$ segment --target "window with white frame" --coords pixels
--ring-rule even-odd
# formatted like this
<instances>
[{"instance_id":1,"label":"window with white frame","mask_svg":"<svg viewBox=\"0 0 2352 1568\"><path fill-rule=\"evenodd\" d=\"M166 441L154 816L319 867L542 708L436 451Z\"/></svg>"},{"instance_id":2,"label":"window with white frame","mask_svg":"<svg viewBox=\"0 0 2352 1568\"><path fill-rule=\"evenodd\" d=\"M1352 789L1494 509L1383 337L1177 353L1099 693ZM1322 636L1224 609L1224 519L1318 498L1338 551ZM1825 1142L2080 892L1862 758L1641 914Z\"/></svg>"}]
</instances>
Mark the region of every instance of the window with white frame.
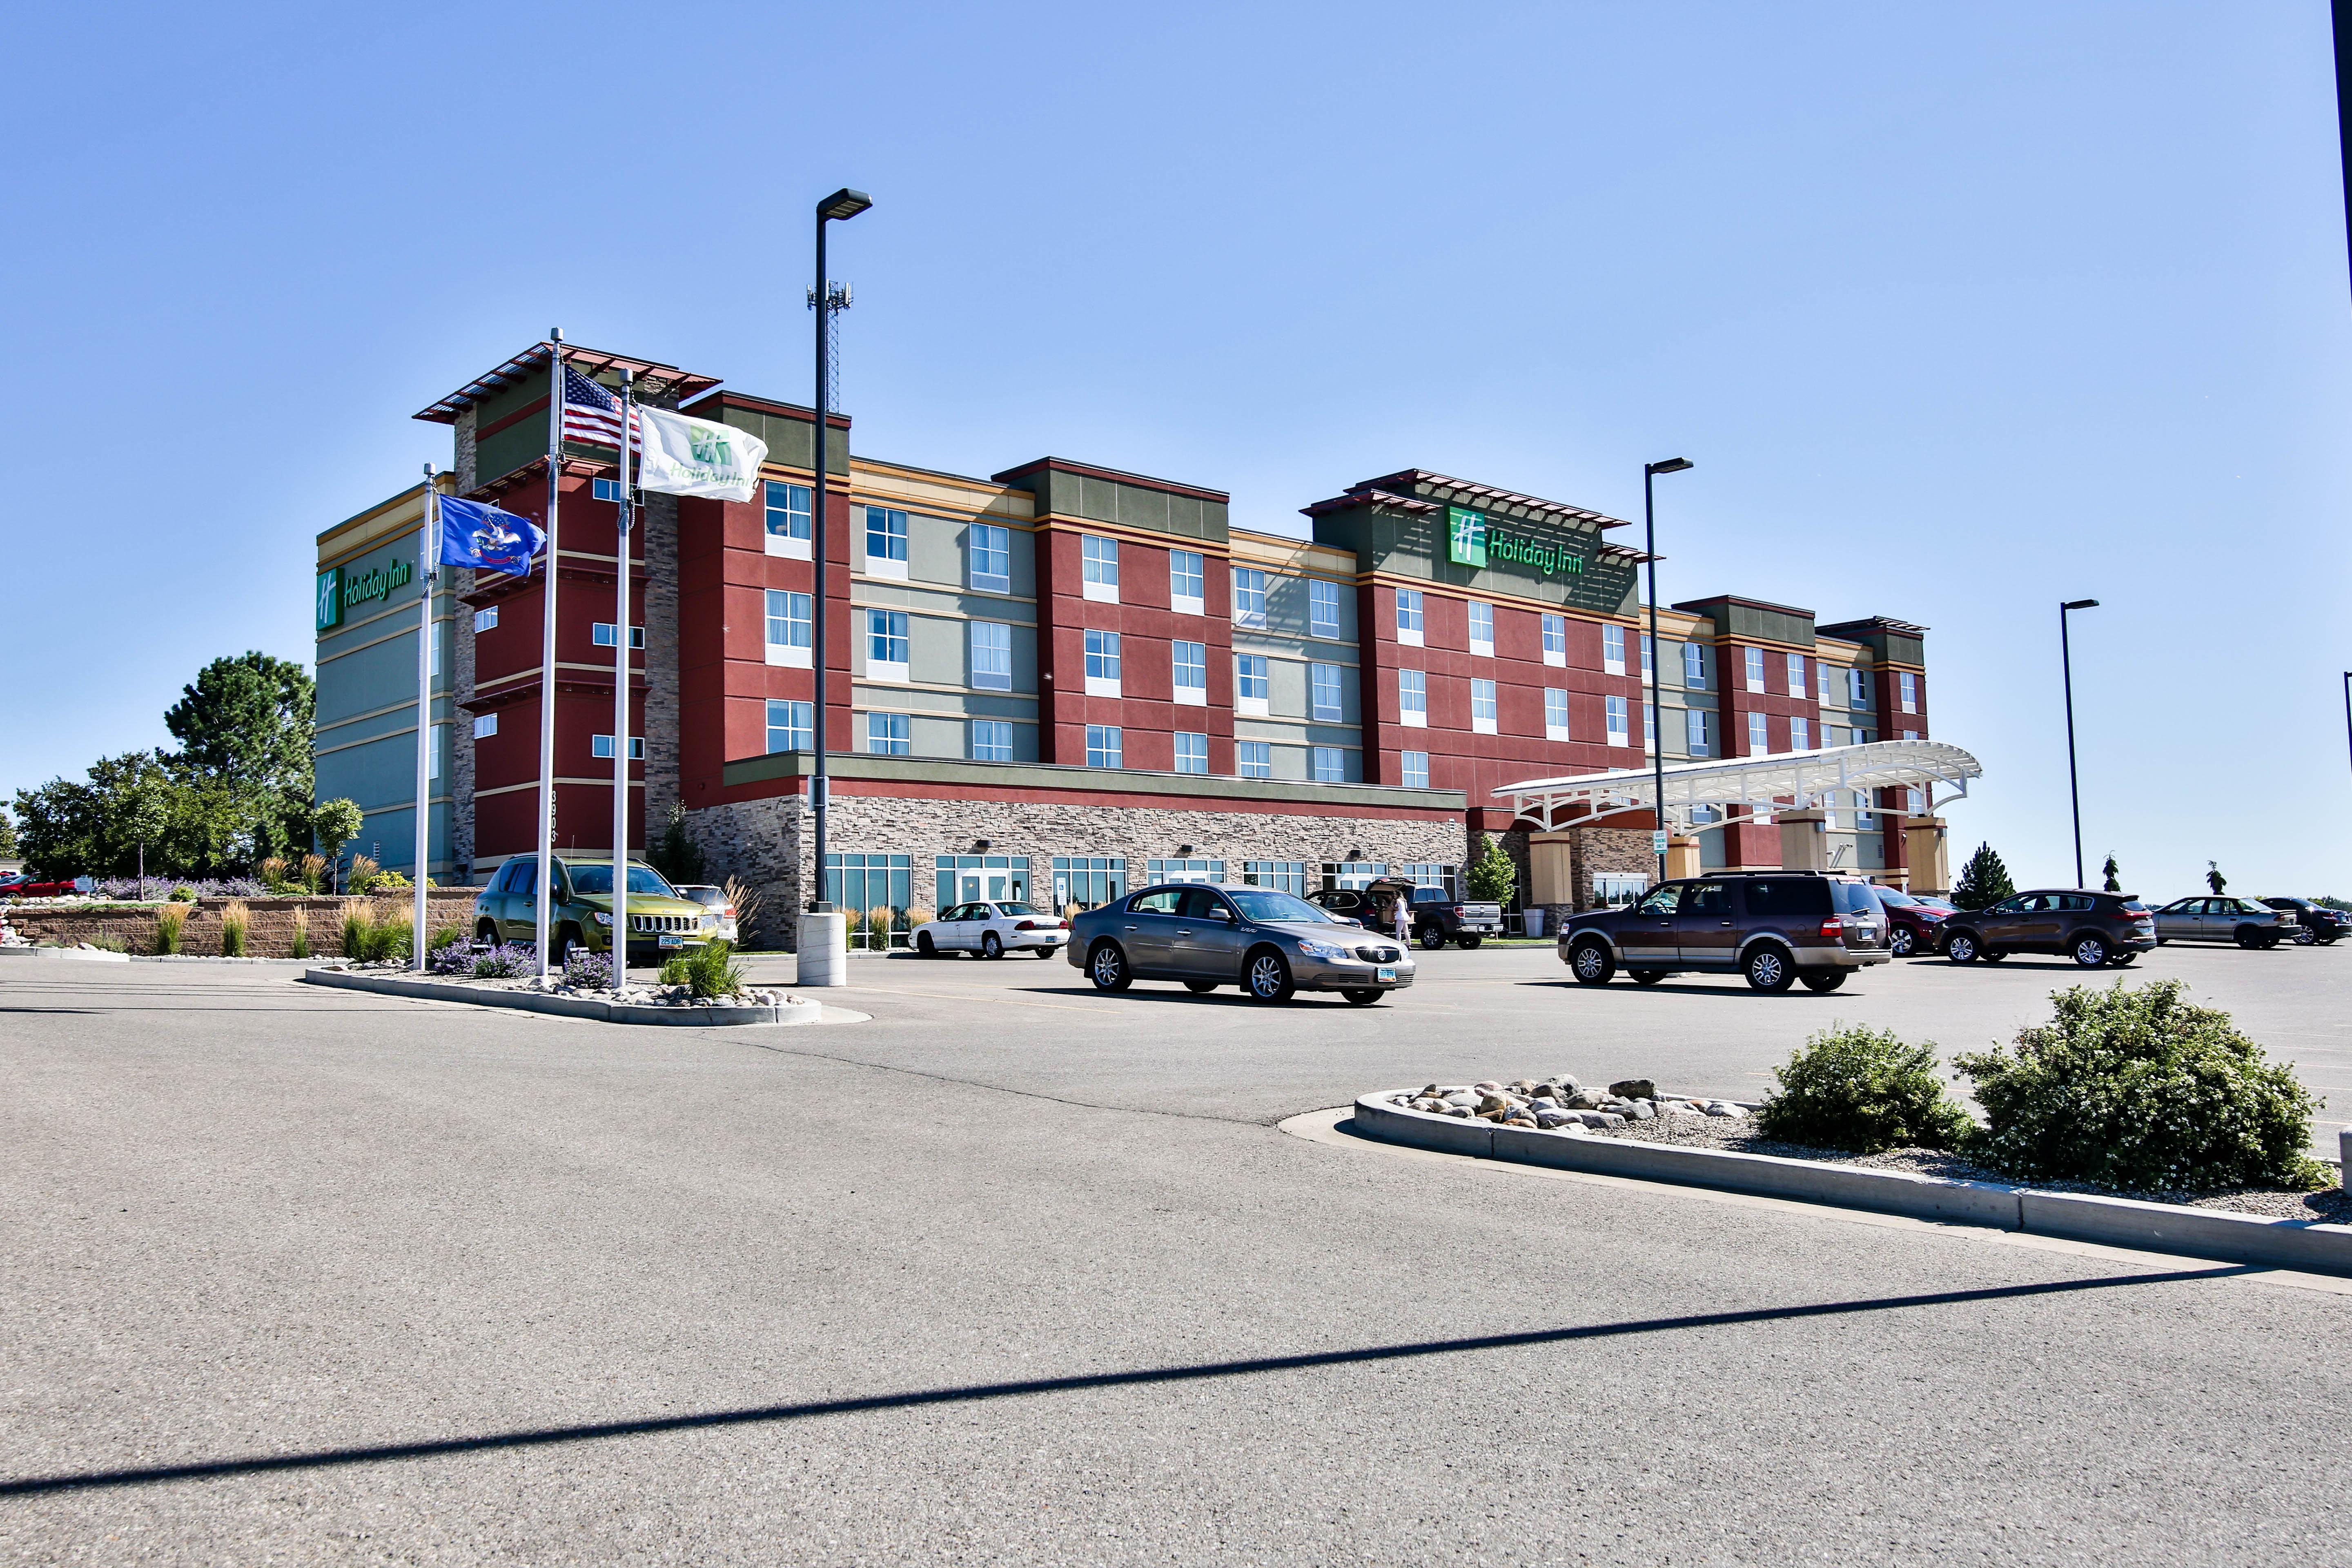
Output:
<instances>
[{"instance_id":1,"label":"window with white frame","mask_svg":"<svg viewBox=\"0 0 2352 1568\"><path fill-rule=\"evenodd\" d=\"M474 630L478 635L499 626L499 610L498 605L491 605L477 611L473 618Z\"/></svg>"},{"instance_id":2,"label":"window with white frame","mask_svg":"<svg viewBox=\"0 0 2352 1568\"><path fill-rule=\"evenodd\" d=\"M973 589L1003 593L1011 592L1011 531L1003 526L974 522L968 532L968 585Z\"/></svg>"},{"instance_id":3,"label":"window with white frame","mask_svg":"<svg viewBox=\"0 0 2352 1568\"><path fill-rule=\"evenodd\" d=\"M1088 725L1087 729L1087 766L1117 770L1123 766L1123 739L1121 728L1114 726Z\"/></svg>"},{"instance_id":4,"label":"window with white frame","mask_svg":"<svg viewBox=\"0 0 2352 1568\"><path fill-rule=\"evenodd\" d=\"M1176 639L1171 644L1172 689L1174 699L1179 703L1205 706L1207 700L1206 659L1207 648L1204 643Z\"/></svg>"},{"instance_id":5,"label":"window with white frame","mask_svg":"<svg viewBox=\"0 0 2352 1568\"><path fill-rule=\"evenodd\" d=\"M813 749L814 702L784 700L767 700L765 706L766 751L772 753Z\"/></svg>"},{"instance_id":6,"label":"window with white frame","mask_svg":"<svg viewBox=\"0 0 2352 1568\"><path fill-rule=\"evenodd\" d=\"M607 647L615 647L618 635L617 623L592 623L592 639L594 646ZM645 646L645 627L634 625L630 629L630 646L633 650L642 650Z\"/></svg>"},{"instance_id":7,"label":"window with white frame","mask_svg":"<svg viewBox=\"0 0 2352 1568\"><path fill-rule=\"evenodd\" d=\"M1744 650L1746 689L1752 693L1767 692L1765 655L1761 648L1750 647Z\"/></svg>"},{"instance_id":8,"label":"window with white frame","mask_svg":"<svg viewBox=\"0 0 2352 1568\"><path fill-rule=\"evenodd\" d=\"M1424 606L1423 591L1400 588L1395 591L1396 619L1399 643L1407 646L1423 646Z\"/></svg>"},{"instance_id":9,"label":"window with white frame","mask_svg":"<svg viewBox=\"0 0 2352 1568\"><path fill-rule=\"evenodd\" d=\"M1749 755L1764 755L1769 753L1768 717L1763 713L1751 711L1746 717L1748 731L1748 748Z\"/></svg>"},{"instance_id":10,"label":"window with white frame","mask_svg":"<svg viewBox=\"0 0 2352 1568\"><path fill-rule=\"evenodd\" d=\"M866 542L867 574L902 579L907 576L908 516L904 510L871 506L866 508Z\"/></svg>"},{"instance_id":11,"label":"window with white frame","mask_svg":"<svg viewBox=\"0 0 2352 1568\"><path fill-rule=\"evenodd\" d=\"M909 655L909 621L907 612L867 609L867 679L903 682L908 679L908 666Z\"/></svg>"},{"instance_id":12,"label":"window with white frame","mask_svg":"<svg viewBox=\"0 0 2352 1568\"><path fill-rule=\"evenodd\" d=\"M810 557L812 489L809 486L771 480L764 484L765 553L805 559Z\"/></svg>"},{"instance_id":13,"label":"window with white frame","mask_svg":"<svg viewBox=\"0 0 2352 1568\"><path fill-rule=\"evenodd\" d=\"M1303 898L1309 889L1307 885L1308 865L1304 862L1261 860L1243 861L1242 881L1246 885L1268 888Z\"/></svg>"},{"instance_id":14,"label":"window with white frame","mask_svg":"<svg viewBox=\"0 0 2352 1568\"><path fill-rule=\"evenodd\" d=\"M969 624L970 685L978 689L1010 690L1013 683L1012 631L1011 625L975 620Z\"/></svg>"},{"instance_id":15,"label":"window with white frame","mask_svg":"<svg viewBox=\"0 0 2352 1568\"><path fill-rule=\"evenodd\" d=\"M1624 626L1608 623L1602 626L1603 666L1605 673L1621 676L1626 673Z\"/></svg>"},{"instance_id":16,"label":"window with white frame","mask_svg":"<svg viewBox=\"0 0 2352 1568\"><path fill-rule=\"evenodd\" d=\"M478 740L495 736L499 731L499 714L495 711L477 715L473 723L473 737Z\"/></svg>"},{"instance_id":17,"label":"window with white frame","mask_svg":"<svg viewBox=\"0 0 2352 1568\"><path fill-rule=\"evenodd\" d=\"M1208 736L1203 732L1180 732L1175 734L1175 771L1181 773L1205 774L1209 772Z\"/></svg>"},{"instance_id":18,"label":"window with white frame","mask_svg":"<svg viewBox=\"0 0 2352 1568\"><path fill-rule=\"evenodd\" d=\"M1244 715L1263 717L1266 715L1269 697L1269 668L1266 655L1235 655L1236 711Z\"/></svg>"},{"instance_id":19,"label":"window with white frame","mask_svg":"<svg viewBox=\"0 0 2352 1568\"><path fill-rule=\"evenodd\" d=\"M1178 614L1205 615L1205 560L1201 552L1174 550L1170 552L1171 595L1171 608Z\"/></svg>"},{"instance_id":20,"label":"window with white frame","mask_svg":"<svg viewBox=\"0 0 2352 1568\"><path fill-rule=\"evenodd\" d=\"M1565 742L1571 740L1569 693L1566 689L1547 689L1544 693L1546 736L1548 741Z\"/></svg>"},{"instance_id":21,"label":"window with white frame","mask_svg":"<svg viewBox=\"0 0 2352 1568\"><path fill-rule=\"evenodd\" d=\"M1924 792L1916 787L1906 788L1906 806L1908 813L1915 816L1923 815L1927 809L1927 803Z\"/></svg>"},{"instance_id":22,"label":"window with white frame","mask_svg":"<svg viewBox=\"0 0 2352 1568\"><path fill-rule=\"evenodd\" d=\"M609 761L614 758L614 737L610 734L592 735L592 755L597 759ZM645 756L645 741L643 737L632 736L629 741L629 757L631 761L642 761Z\"/></svg>"},{"instance_id":23,"label":"window with white frame","mask_svg":"<svg viewBox=\"0 0 2352 1568\"><path fill-rule=\"evenodd\" d=\"M1429 788L1429 754L1425 752L1407 751L1401 753L1400 782L1404 787L1424 789Z\"/></svg>"},{"instance_id":24,"label":"window with white frame","mask_svg":"<svg viewBox=\"0 0 2352 1568\"><path fill-rule=\"evenodd\" d=\"M1261 569L1236 566L1233 571L1233 619L1235 626L1257 628L1266 627L1266 574Z\"/></svg>"},{"instance_id":25,"label":"window with white frame","mask_svg":"<svg viewBox=\"0 0 2352 1568\"><path fill-rule=\"evenodd\" d=\"M1867 672L1861 668L1848 668L1847 674L1849 706L1858 710L1866 710L1870 707Z\"/></svg>"},{"instance_id":26,"label":"window with white frame","mask_svg":"<svg viewBox=\"0 0 2352 1568\"><path fill-rule=\"evenodd\" d=\"M1906 713L1916 713L1918 698L1916 675L1910 671L1900 671L1898 675L1898 685L1901 710Z\"/></svg>"},{"instance_id":27,"label":"window with white frame","mask_svg":"<svg viewBox=\"0 0 2352 1568\"><path fill-rule=\"evenodd\" d=\"M1310 717L1318 722L1339 722L1342 718L1340 666L1316 663L1310 665Z\"/></svg>"},{"instance_id":28,"label":"window with white frame","mask_svg":"<svg viewBox=\"0 0 2352 1568\"><path fill-rule=\"evenodd\" d=\"M1425 728L1427 724L1426 675L1424 671L1402 669L1397 672L1399 692L1400 721L1405 727Z\"/></svg>"},{"instance_id":29,"label":"window with white frame","mask_svg":"<svg viewBox=\"0 0 2352 1568\"><path fill-rule=\"evenodd\" d=\"M1337 637L1340 636L1339 587L1338 584L1318 579L1308 579L1310 634L1321 637Z\"/></svg>"},{"instance_id":30,"label":"window with white frame","mask_svg":"<svg viewBox=\"0 0 2352 1568\"><path fill-rule=\"evenodd\" d=\"M812 596L807 594L772 589L765 592L765 662L772 665L809 667L812 659Z\"/></svg>"},{"instance_id":31,"label":"window with white frame","mask_svg":"<svg viewBox=\"0 0 2352 1568\"><path fill-rule=\"evenodd\" d=\"M1687 752L1692 757L1707 757L1710 753L1707 714L1704 710L1691 709L1685 710L1685 742Z\"/></svg>"},{"instance_id":32,"label":"window with white frame","mask_svg":"<svg viewBox=\"0 0 2352 1568\"><path fill-rule=\"evenodd\" d=\"M1786 662L1789 695L1801 699L1808 694L1809 687L1806 679L1805 658L1801 654L1791 653L1785 655Z\"/></svg>"},{"instance_id":33,"label":"window with white frame","mask_svg":"<svg viewBox=\"0 0 2352 1568\"><path fill-rule=\"evenodd\" d=\"M867 716L867 750L872 755L911 755L910 716L903 713L870 712Z\"/></svg>"},{"instance_id":34,"label":"window with white frame","mask_svg":"<svg viewBox=\"0 0 2352 1568\"><path fill-rule=\"evenodd\" d=\"M1920 732L1915 730L1906 729L1901 731L1901 739L1906 742L1916 741L1921 738Z\"/></svg>"},{"instance_id":35,"label":"window with white frame","mask_svg":"<svg viewBox=\"0 0 2352 1568\"><path fill-rule=\"evenodd\" d=\"M1012 723L1006 721L976 720L970 721L970 759L979 761L1013 762Z\"/></svg>"},{"instance_id":36,"label":"window with white frame","mask_svg":"<svg viewBox=\"0 0 2352 1568\"><path fill-rule=\"evenodd\" d=\"M1604 699L1606 717L1607 744L1613 746L1631 746L1628 700L1622 696L1610 696Z\"/></svg>"},{"instance_id":37,"label":"window with white frame","mask_svg":"<svg viewBox=\"0 0 2352 1568\"><path fill-rule=\"evenodd\" d=\"M1705 646L1690 641L1683 645L1684 684L1688 689L1702 690L1707 689L1706 656Z\"/></svg>"},{"instance_id":38,"label":"window with white frame","mask_svg":"<svg viewBox=\"0 0 2352 1568\"><path fill-rule=\"evenodd\" d=\"M1312 780L1318 783L1346 783L1345 752L1343 748L1333 746L1315 746L1310 749L1310 770Z\"/></svg>"},{"instance_id":39,"label":"window with white frame","mask_svg":"<svg viewBox=\"0 0 2352 1568\"><path fill-rule=\"evenodd\" d=\"M1118 603L1118 542L1114 539L1088 534L1081 537L1082 564L1082 598L1091 601Z\"/></svg>"},{"instance_id":40,"label":"window with white frame","mask_svg":"<svg viewBox=\"0 0 2352 1568\"><path fill-rule=\"evenodd\" d=\"M1496 682L1491 679L1475 679L1470 681L1473 730L1478 733L1492 734L1496 732L1497 712Z\"/></svg>"},{"instance_id":41,"label":"window with white frame","mask_svg":"<svg viewBox=\"0 0 2352 1568\"><path fill-rule=\"evenodd\" d=\"M1832 667L1817 658L1815 664L1819 704L1830 705L1833 699Z\"/></svg>"},{"instance_id":42,"label":"window with white frame","mask_svg":"<svg viewBox=\"0 0 2352 1568\"><path fill-rule=\"evenodd\" d=\"M443 747L443 726L434 725L429 728L426 746L428 764L428 780L438 780L441 775L441 758Z\"/></svg>"},{"instance_id":43,"label":"window with white frame","mask_svg":"<svg viewBox=\"0 0 2352 1568\"><path fill-rule=\"evenodd\" d=\"M1090 629L1084 632L1086 695L1117 697L1121 696L1121 641L1119 633Z\"/></svg>"},{"instance_id":44,"label":"window with white frame","mask_svg":"<svg viewBox=\"0 0 2352 1568\"><path fill-rule=\"evenodd\" d=\"M1654 704L1643 701L1643 730L1645 749L1654 752L1658 747L1657 721L1656 710Z\"/></svg>"},{"instance_id":45,"label":"window with white frame","mask_svg":"<svg viewBox=\"0 0 2352 1568\"><path fill-rule=\"evenodd\" d=\"M1869 809L1872 804L1868 791L1853 791L1856 809L1855 824L1857 830L1874 830L1878 826L1876 813Z\"/></svg>"},{"instance_id":46,"label":"window with white frame","mask_svg":"<svg viewBox=\"0 0 2352 1568\"><path fill-rule=\"evenodd\" d=\"M1495 629L1494 606L1490 604L1473 600L1467 605L1470 650L1474 655L1490 657L1494 655Z\"/></svg>"},{"instance_id":47,"label":"window with white frame","mask_svg":"<svg viewBox=\"0 0 2352 1568\"><path fill-rule=\"evenodd\" d=\"M1541 647L1543 661L1548 666L1565 668L1567 642L1565 616L1546 613L1541 616Z\"/></svg>"},{"instance_id":48,"label":"window with white frame","mask_svg":"<svg viewBox=\"0 0 2352 1568\"><path fill-rule=\"evenodd\" d=\"M1640 637L1641 660L1641 674L1645 680L1654 673L1654 639L1649 632L1643 631Z\"/></svg>"},{"instance_id":49,"label":"window with white frame","mask_svg":"<svg viewBox=\"0 0 2352 1568\"><path fill-rule=\"evenodd\" d=\"M1271 742L1261 741L1236 741L1235 745L1236 773L1242 778L1272 778Z\"/></svg>"},{"instance_id":50,"label":"window with white frame","mask_svg":"<svg viewBox=\"0 0 2352 1568\"><path fill-rule=\"evenodd\" d=\"M593 500L617 503L623 500L623 488L617 479L596 479L592 483Z\"/></svg>"},{"instance_id":51,"label":"window with white frame","mask_svg":"<svg viewBox=\"0 0 2352 1568\"><path fill-rule=\"evenodd\" d=\"M1811 726L1809 721L1802 717L1791 717L1790 721L1790 748L1792 752L1802 752L1811 750Z\"/></svg>"}]
</instances>

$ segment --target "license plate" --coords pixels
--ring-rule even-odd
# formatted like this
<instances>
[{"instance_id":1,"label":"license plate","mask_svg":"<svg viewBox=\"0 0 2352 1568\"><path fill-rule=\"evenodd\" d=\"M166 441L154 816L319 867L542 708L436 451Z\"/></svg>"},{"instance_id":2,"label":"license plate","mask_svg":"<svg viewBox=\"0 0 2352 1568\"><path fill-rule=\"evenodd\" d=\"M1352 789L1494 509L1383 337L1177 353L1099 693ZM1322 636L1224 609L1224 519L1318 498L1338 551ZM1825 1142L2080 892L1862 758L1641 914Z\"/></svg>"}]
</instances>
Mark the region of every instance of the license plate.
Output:
<instances>
[{"instance_id":1,"label":"license plate","mask_svg":"<svg viewBox=\"0 0 2352 1568\"><path fill-rule=\"evenodd\" d=\"M658 946L662 948L676 948L684 946L683 936L672 933L665 933L658 936Z\"/></svg>"},{"instance_id":2,"label":"license plate","mask_svg":"<svg viewBox=\"0 0 2352 1568\"><path fill-rule=\"evenodd\" d=\"M1394 982L1397 977L1397 970L1392 967L1381 967L1376 970L1376 978L1381 981L1387 982Z\"/></svg>"}]
</instances>

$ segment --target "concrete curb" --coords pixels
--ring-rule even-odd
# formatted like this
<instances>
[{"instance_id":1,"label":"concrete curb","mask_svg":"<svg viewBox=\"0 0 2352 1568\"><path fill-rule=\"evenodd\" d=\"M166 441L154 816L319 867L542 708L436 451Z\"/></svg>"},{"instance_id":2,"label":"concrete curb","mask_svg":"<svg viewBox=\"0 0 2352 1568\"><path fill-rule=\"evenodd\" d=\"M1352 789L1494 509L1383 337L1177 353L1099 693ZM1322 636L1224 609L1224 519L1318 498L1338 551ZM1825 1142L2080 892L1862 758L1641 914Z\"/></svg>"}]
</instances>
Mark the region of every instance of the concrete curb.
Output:
<instances>
[{"instance_id":1,"label":"concrete curb","mask_svg":"<svg viewBox=\"0 0 2352 1568\"><path fill-rule=\"evenodd\" d=\"M1353 1105L1354 1128L1369 1137L1413 1147L1519 1163L1782 1198L2212 1259L2352 1276L2352 1226L2086 1194L2065 1194L1779 1157L1515 1128L1418 1111L1389 1103L1387 1091L1360 1097Z\"/></svg>"},{"instance_id":2,"label":"concrete curb","mask_svg":"<svg viewBox=\"0 0 2352 1568\"><path fill-rule=\"evenodd\" d=\"M489 989L394 975L353 973L336 970L310 969L299 977L303 983L379 994L509 1008L622 1024L679 1026L800 1026L819 1023L823 1014L819 1004L791 1000L779 1005L681 1007L616 1005L601 1000Z\"/></svg>"},{"instance_id":3,"label":"concrete curb","mask_svg":"<svg viewBox=\"0 0 2352 1568\"><path fill-rule=\"evenodd\" d=\"M129 961L129 955L106 950L32 946L28 947L0 947L0 955L37 959L110 963Z\"/></svg>"}]
</instances>

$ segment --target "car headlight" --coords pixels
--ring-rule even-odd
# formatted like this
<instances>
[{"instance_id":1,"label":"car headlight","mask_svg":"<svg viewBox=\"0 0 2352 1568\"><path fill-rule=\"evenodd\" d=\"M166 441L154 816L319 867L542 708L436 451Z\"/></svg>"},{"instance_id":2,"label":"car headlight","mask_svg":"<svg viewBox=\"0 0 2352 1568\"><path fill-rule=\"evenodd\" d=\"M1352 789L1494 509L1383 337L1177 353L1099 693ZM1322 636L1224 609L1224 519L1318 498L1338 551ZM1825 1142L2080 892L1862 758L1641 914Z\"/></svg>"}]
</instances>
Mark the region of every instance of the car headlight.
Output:
<instances>
[{"instance_id":1,"label":"car headlight","mask_svg":"<svg viewBox=\"0 0 2352 1568\"><path fill-rule=\"evenodd\" d=\"M1346 951L1342 946L1307 940L1299 940L1297 943L1297 950L1304 956L1326 959L1337 959L1345 955Z\"/></svg>"},{"instance_id":2,"label":"car headlight","mask_svg":"<svg viewBox=\"0 0 2352 1568\"><path fill-rule=\"evenodd\" d=\"M593 921L601 926L609 927L613 924L613 916L608 912L597 911L593 913Z\"/></svg>"}]
</instances>

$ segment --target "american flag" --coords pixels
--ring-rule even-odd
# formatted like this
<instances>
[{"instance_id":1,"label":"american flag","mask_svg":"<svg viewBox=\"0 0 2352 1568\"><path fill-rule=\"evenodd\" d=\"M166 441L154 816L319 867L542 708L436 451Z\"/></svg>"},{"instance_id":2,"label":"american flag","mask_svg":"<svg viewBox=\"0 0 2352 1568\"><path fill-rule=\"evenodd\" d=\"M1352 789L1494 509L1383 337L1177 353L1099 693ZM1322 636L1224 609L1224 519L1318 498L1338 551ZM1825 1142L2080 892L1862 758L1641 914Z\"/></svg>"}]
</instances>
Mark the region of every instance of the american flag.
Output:
<instances>
[{"instance_id":1,"label":"american flag","mask_svg":"<svg viewBox=\"0 0 2352 1568\"><path fill-rule=\"evenodd\" d=\"M617 447L621 439L621 399L593 380L578 373L567 363L563 369L563 398L562 426L564 437ZM633 449L640 443L632 441Z\"/></svg>"}]
</instances>

